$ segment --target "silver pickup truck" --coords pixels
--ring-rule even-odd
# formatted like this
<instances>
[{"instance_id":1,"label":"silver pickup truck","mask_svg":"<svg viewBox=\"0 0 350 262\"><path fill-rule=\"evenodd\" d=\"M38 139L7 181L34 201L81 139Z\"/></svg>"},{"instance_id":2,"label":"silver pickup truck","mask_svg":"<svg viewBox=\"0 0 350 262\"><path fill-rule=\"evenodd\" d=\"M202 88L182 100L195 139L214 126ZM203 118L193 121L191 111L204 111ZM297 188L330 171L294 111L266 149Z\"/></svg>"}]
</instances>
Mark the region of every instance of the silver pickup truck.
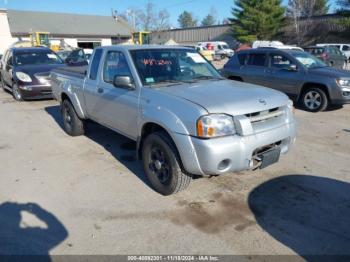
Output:
<instances>
[{"instance_id":1,"label":"silver pickup truck","mask_svg":"<svg viewBox=\"0 0 350 262\"><path fill-rule=\"evenodd\" d=\"M65 131L72 136L84 135L84 120L90 119L122 134L137 142L137 157L142 159L144 170L151 184L156 191L164 195L170 195L186 188L194 176L209 176L250 169L264 168L279 161L280 155L288 152L295 139L296 133L296 126L293 114L293 105L286 95L274 90L244 83L226 80L222 78L215 68L193 49L178 47L152 46L113 46L96 48L88 68L62 68L52 71L51 78L54 98L60 101Z\"/></svg>"}]
</instances>

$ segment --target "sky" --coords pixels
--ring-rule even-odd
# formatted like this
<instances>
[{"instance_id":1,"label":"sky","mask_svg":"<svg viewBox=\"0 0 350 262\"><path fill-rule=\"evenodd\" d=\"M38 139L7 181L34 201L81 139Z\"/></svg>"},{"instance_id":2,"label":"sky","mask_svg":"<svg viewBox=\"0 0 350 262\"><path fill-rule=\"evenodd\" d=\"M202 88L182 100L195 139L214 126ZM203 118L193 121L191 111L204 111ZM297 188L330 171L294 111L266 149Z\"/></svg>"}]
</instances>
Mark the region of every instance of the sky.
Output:
<instances>
[{"instance_id":1,"label":"sky","mask_svg":"<svg viewBox=\"0 0 350 262\"><path fill-rule=\"evenodd\" d=\"M147 0L97 0L99 1L93 0L0 0L0 8L24 10L57 12L74 13L86 14L111 15L111 9L117 10L118 12L122 13L129 8L135 7L138 8L145 6ZM233 0L153 0L156 10L167 9L171 16L170 22L173 27L178 27L177 19L180 13L181 13L185 10L192 12L200 22L204 16L208 14L211 8L214 7L217 11L220 22L221 21L226 18L231 16L231 9L233 6ZM337 0L330 0L331 5L334 7L334 3ZM286 4L287 0L282 1Z\"/></svg>"}]
</instances>

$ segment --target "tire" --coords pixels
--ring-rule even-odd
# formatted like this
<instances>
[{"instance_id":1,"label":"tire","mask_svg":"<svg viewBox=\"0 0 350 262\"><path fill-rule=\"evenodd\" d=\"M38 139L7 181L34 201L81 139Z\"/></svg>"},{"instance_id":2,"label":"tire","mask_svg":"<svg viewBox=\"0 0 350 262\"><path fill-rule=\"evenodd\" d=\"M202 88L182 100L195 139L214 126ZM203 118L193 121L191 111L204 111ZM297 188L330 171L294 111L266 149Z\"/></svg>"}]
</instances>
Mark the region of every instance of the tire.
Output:
<instances>
[{"instance_id":1,"label":"tire","mask_svg":"<svg viewBox=\"0 0 350 262\"><path fill-rule=\"evenodd\" d=\"M5 84L3 80L1 73L0 76L0 88L2 88L5 92Z\"/></svg>"},{"instance_id":2,"label":"tire","mask_svg":"<svg viewBox=\"0 0 350 262\"><path fill-rule=\"evenodd\" d=\"M226 55L222 55L220 56L222 61L224 59L226 58Z\"/></svg>"},{"instance_id":3,"label":"tire","mask_svg":"<svg viewBox=\"0 0 350 262\"><path fill-rule=\"evenodd\" d=\"M19 88L17 84L15 84L17 83L13 84L12 89L12 94L15 100L18 101L24 101L23 97Z\"/></svg>"},{"instance_id":4,"label":"tire","mask_svg":"<svg viewBox=\"0 0 350 262\"><path fill-rule=\"evenodd\" d=\"M326 94L322 89L318 88L312 88L305 90L301 98L301 102L304 108L308 111L313 112L317 112L324 111L328 106L328 98Z\"/></svg>"},{"instance_id":5,"label":"tire","mask_svg":"<svg viewBox=\"0 0 350 262\"><path fill-rule=\"evenodd\" d=\"M84 122L82 119L80 119L71 103L68 99L65 99L62 103L61 110L63 119L63 123L64 129L67 134L71 136L80 136L84 134L85 133Z\"/></svg>"},{"instance_id":6,"label":"tire","mask_svg":"<svg viewBox=\"0 0 350 262\"><path fill-rule=\"evenodd\" d=\"M143 167L147 177L154 190L165 196L175 194L187 188L193 178L189 175L184 173L181 167L181 161L176 149L168 135L164 132L155 132L146 137L142 149L142 155Z\"/></svg>"}]
</instances>

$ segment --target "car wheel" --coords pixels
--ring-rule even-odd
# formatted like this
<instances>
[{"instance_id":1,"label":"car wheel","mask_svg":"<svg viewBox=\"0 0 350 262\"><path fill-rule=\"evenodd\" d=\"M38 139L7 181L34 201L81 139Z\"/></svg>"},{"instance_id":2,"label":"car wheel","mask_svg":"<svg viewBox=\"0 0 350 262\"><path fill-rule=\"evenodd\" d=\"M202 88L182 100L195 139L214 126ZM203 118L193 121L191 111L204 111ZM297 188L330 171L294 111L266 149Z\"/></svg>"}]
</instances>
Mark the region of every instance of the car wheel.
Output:
<instances>
[{"instance_id":1,"label":"car wheel","mask_svg":"<svg viewBox=\"0 0 350 262\"><path fill-rule=\"evenodd\" d=\"M79 136L84 134L85 133L84 124L84 120L80 119L71 103L68 99L65 99L62 103L61 109L63 118L64 129L68 135L73 136Z\"/></svg>"},{"instance_id":2,"label":"car wheel","mask_svg":"<svg viewBox=\"0 0 350 262\"><path fill-rule=\"evenodd\" d=\"M18 101L23 101L23 97L19 88L17 84L14 84L12 87L12 94L15 100Z\"/></svg>"},{"instance_id":3,"label":"car wheel","mask_svg":"<svg viewBox=\"0 0 350 262\"><path fill-rule=\"evenodd\" d=\"M164 132L155 132L146 137L142 149L142 155L144 171L154 190L161 194L166 196L169 195L174 194L187 188L193 178L189 175L184 173L181 168L181 161L177 151L168 135Z\"/></svg>"},{"instance_id":4,"label":"car wheel","mask_svg":"<svg viewBox=\"0 0 350 262\"><path fill-rule=\"evenodd\" d=\"M5 85L4 81L2 77L2 75L0 75L0 86L4 91L5 89Z\"/></svg>"},{"instance_id":5,"label":"car wheel","mask_svg":"<svg viewBox=\"0 0 350 262\"><path fill-rule=\"evenodd\" d=\"M222 60L226 58L226 55L222 54L224 55L221 55L221 58Z\"/></svg>"},{"instance_id":6,"label":"car wheel","mask_svg":"<svg viewBox=\"0 0 350 262\"><path fill-rule=\"evenodd\" d=\"M322 89L318 88L310 88L305 91L302 96L302 101L303 105L308 111L312 112L316 112L323 111L327 108L328 104L328 98L326 94Z\"/></svg>"}]
</instances>

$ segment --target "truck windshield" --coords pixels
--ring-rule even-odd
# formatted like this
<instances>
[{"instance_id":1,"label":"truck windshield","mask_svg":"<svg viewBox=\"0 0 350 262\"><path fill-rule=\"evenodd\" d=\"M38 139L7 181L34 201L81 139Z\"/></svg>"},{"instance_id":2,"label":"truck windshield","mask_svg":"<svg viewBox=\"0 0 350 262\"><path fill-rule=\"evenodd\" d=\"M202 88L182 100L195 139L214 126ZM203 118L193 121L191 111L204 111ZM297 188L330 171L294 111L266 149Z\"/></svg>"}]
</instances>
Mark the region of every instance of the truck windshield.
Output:
<instances>
[{"instance_id":1,"label":"truck windshield","mask_svg":"<svg viewBox=\"0 0 350 262\"><path fill-rule=\"evenodd\" d=\"M21 52L14 55L15 65L21 66L19 65L29 65L50 64L62 64L63 62L61 58L59 56L52 52Z\"/></svg>"},{"instance_id":2,"label":"truck windshield","mask_svg":"<svg viewBox=\"0 0 350 262\"><path fill-rule=\"evenodd\" d=\"M185 82L215 79L221 79L220 75L213 66L198 53L194 50L188 49L150 49L148 50L134 50L130 51L132 57L140 78L144 85L155 85L165 83L170 83Z\"/></svg>"}]
</instances>

